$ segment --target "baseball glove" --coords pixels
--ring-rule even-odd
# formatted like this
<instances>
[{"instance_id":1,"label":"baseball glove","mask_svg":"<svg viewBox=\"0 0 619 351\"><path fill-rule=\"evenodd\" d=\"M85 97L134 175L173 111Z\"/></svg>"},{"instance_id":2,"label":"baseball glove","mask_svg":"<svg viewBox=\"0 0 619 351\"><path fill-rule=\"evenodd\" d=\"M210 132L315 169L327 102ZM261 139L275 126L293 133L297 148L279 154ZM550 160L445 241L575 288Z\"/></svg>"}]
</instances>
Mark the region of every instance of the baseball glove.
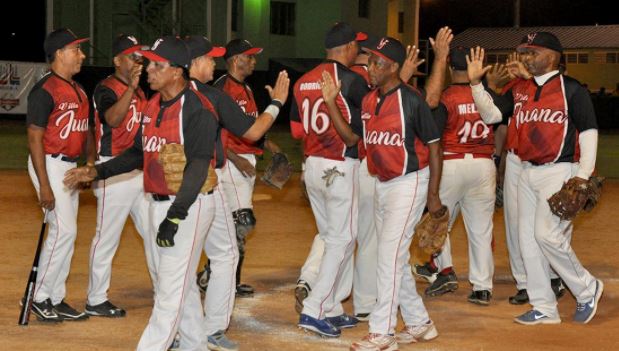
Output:
<instances>
[{"instance_id":1,"label":"baseball glove","mask_svg":"<svg viewBox=\"0 0 619 351\"><path fill-rule=\"evenodd\" d=\"M272 157L271 162L266 169L261 179L267 184L271 186L281 190L290 177L292 170L292 166L289 161L286 155L282 153L274 153Z\"/></svg>"},{"instance_id":2,"label":"baseball glove","mask_svg":"<svg viewBox=\"0 0 619 351\"><path fill-rule=\"evenodd\" d=\"M446 206L444 206L435 214L426 213L415 227L416 234L419 235L419 247L429 254L433 254L441 249L445 242L448 232L449 212Z\"/></svg>"},{"instance_id":3,"label":"baseball glove","mask_svg":"<svg viewBox=\"0 0 619 351\"><path fill-rule=\"evenodd\" d=\"M554 194L547 200L552 213L557 216L562 220L572 220L580 210L590 211L597 203L601 194L602 183L604 179L599 177L592 177L587 181L579 181L574 178L569 179L562 187L559 191Z\"/></svg>"},{"instance_id":4,"label":"baseball glove","mask_svg":"<svg viewBox=\"0 0 619 351\"><path fill-rule=\"evenodd\" d=\"M164 173L165 180L169 190L174 193L178 192L180 188L186 163L186 158L184 152L184 148L182 144L165 144L160 147L158 162L162 165ZM216 186L218 181L217 176L212 167L209 167L207 178L200 191L202 193L206 193L212 190Z\"/></svg>"}]
</instances>

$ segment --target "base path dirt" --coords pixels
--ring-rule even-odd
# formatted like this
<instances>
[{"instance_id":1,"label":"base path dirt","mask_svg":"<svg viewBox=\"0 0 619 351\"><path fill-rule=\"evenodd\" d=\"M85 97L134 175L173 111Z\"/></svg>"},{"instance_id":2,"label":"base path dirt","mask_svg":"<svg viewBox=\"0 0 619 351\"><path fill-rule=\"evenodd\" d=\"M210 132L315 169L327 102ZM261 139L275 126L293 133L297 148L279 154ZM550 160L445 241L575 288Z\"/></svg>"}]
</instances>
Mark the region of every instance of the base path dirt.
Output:
<instances>
[{"instance_id":1,"label":"base path dirt","mask_svg":"<svg viewBox=\"0 0 619 351\"><path fill-rule=\"evenodd\" d=\"M439 331L439 337L431 342L400 346L400 350L619 350L619 202L619 181L607 180L599 206L592 213L578 215L572 243L579 258L588 269L606 284L596 317L586 326L571 322L576 300L568 293L559 302L562 324L547 326L522 326L514 323L512 318L527 310L529 306L512 306L506 299L516 291L508 265L502 211L495 212L495 286L490 307L474 306L465 300L471 288L467 280L468 267L466 234L461 219L456 223L451 238L455 269L459 279L459 289L454 293L435 298L423 298L426 306ZM36 203L36 196L26 171L0 171L0 274L2 281L0 292L0 350L134 350L149 317L152 305L152 290L145 263L141 241L130 221L125 228L120 246L114 261L110 299L127 310L127 317L120 319L93 318L83 322L66 322L59 325L46 325L31 317L30 326L18 327L19 300L22 296L30 269L40 228L42 214ZM296 327L298 316L294 310L294 286L316 231L311 211L307 202L301 195L297 173L283 191L268 188L258 181L254 199L257 227L248 240L243 281L255 286L257 292L253 298L237 299L228 335L232 339L240 342L241 350L347 350L351 342L367 334L367 324L363 323L356 328L343 331L340 339L323 339L303 332ZM67 286L67 302L80 309L84 307L88 278L88 260L90 243L94 234L96 203L91 191L81 193L78 226L78 236ZM420 262L427 258L415 250L413 261ZM418 282L418 291L423 294L426 284ZM352 314L352 306L349 300L344 306Z\"/></svg>"}]
</instances>

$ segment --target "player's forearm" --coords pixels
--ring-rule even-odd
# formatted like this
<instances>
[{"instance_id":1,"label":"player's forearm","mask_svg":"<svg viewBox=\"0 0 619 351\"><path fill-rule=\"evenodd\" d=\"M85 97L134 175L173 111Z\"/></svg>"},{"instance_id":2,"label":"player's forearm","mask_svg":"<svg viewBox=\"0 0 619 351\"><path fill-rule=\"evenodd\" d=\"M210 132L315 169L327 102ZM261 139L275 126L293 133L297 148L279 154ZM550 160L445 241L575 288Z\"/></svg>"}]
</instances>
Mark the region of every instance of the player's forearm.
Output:
<instances>
[{"instance_id":1,"label":"player's forearm","mask_svg":"<svg viewBox=\"0 0 619 351\"><path fill-rule=\"evenodd\" d=\"M344 120L338 107L334 99L333 101L325 101L328 108L332 123L338 134L342 139L346 146L351 147L356 145L359 141L359 137L353 131L349 124Z\"/></svg>"},{"instance_id":2,"label":"player's forearm","mask_svg":"<svg viewBox=\"0 0 619 351\"><path fill-rule=\"evenodd\" d=\"M255 123L241 136L245 139L249 140L253 142L257 141L264 136L264 134L268 131L275 121L269 113L263 113L256 118Z\"/></svg>"},{"instance_id":3,"label":"player's forearm","mask_svg":"<svg viewBox=\"0 0 619 351\"><path fill-rule=\"evenodd\" d=\"M440 141L437 141L432 143L428 144L429 152L429 158L430 176L428 188L428 197L439 197L440 179L441 181L443 160L442 153L442 149Z\"/></svg>"},{"instance_id":4,"label":"player's forearm","mask_svg":"<svg viewBox=\"0 0 619 351\"><path fill-rule=\"evenodd\" d=\"M481 116L483 121L487 124L494 124L500 122L502 119L502 114L498 107L495 104L491 95L484 88L483 84L480 83L475 85L471 84L471 88L474 102Z\"/></svg>"},{"instance_id":5,"label":"player's forearm","mask_svg":"<svg viewBox=\"0 0 619 351\"><path fill-rule=\"evenodd\" d=\"M39 130L39 128L33 127L28 127L28 141L31 159L33 164L34 169L41 187L49 187L50 185L48 175L46 169L45 151L44 150L43 141L44 129Z\"/></svg>"},{"instance_id":6,"label":"player's forearm","mask_svg":"<svg viewBox=\"0 0 619 351\"><path fill-rule=\"evenodd\" d=\"M104 116L106 123L113 128L118 127L124 119L126 115L129 110L134 91L130 86L127 89L114 105L113 105L106 110Z\"/></svg>"},{"instance_id":7,"label":"player's forearm","mask_svg":"<svg viewBox=\"0 0 619 351\"><path fill-rule=\"evenodd\" d=\"M137 168L143 164L143 152L140 145L140 149L134 146L126 150L118 156L106 162L96 165L95 168L97 175L96 179L106 179L112 176L129 172Z\"/></svg>"},{"instance_id":8,"label":"player's forearm","mask_svg":"<svg viewBox=\"0 0 619 351\"><path fill-rule=\"evenodd\" d=\"M425 85L426 95L426 102L432 109L437 107L440 101L440 97L443 89L446 77L447 63L446 59L436 57L433 63L432 71Z\"/></svg>"},{"instance_id":9,"label":"player's forearm","mask_svg":"<svg viewBox=\"0 0 619 351\"><path fill-rule=\"evenodd\" d=\"M598 129L589 129L579 134L580 159L579 164L579 168L577 172L576 176L583 179L589 179L595 167L596 158L597 154L598 138Z\"/></svg>"}]
</instances>

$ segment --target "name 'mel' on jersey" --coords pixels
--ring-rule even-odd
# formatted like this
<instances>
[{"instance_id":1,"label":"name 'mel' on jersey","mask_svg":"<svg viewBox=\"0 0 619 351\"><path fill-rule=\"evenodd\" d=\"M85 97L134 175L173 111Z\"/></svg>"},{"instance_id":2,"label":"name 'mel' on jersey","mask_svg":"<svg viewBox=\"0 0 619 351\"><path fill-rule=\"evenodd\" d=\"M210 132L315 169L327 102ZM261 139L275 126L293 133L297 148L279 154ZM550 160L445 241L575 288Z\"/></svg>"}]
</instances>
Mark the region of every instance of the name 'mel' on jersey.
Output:
<instances>
[{"instance_id":1,"label":"name 'mel' on jersey","mask_svg":"<svg viewBox=\"0 0 619 351\"><path fill-rule=\"evenodd\" d=\"M362 115L364 142L367 153L368 170L382 181L386 181L418 170L428 166L429 156L428 143L440 141L440 135L429 107L416 91L405 84L401 84L381 97L379 89L374 90L363 99Z\"/></svg>"},{"instance_id":2,"label":"name 'mel' on jersey","mask_svg":"<svg viewBox=\"0 0 619 351\"><path fill-rule=\"evenodd\" d=\"M322 78L322 72L326 71L331 74L335 81L341 80L341 90L336 100L337 105L345 121L350 124L352 129L358 134L362 134L362 129L360 117L360 108L363 97L369 90L363 78L338 62L327 60L305 74L294 84L294 96L290 112L291 129L295 138L303 138L305 156L314 156L337 160L342 160L346 157L358 158L356 146L350 148L345 145L332 124L327 107L322 96L322 92L319 82Z\"/></svg>"},{"instance_id":3,"label":"name 'mel' on jersey","mask_svg":"<svg viewBox=\"0 0 619 351\"><path fill-rule=\"evenodd\" d=\"M446 107L447 117L443 134L442 143L444 152L461 154L464 153L492 155L495 147L494 142L493 128L485 124L477 110L473 98L471 89L468 83L466 84L453 84L443 91L441 98L441 103Z\"/></svg>"},{"instance_id":4,"label":"name 'mel' on jersey","mask_svg":"<svg viewBox=\"0 0 619 351\"><path fill-rule=\"evenodd\" d=\"M219 78L214 84L215 87L220 89L231 97L244 112L247 115L254 118L254 119L258 117L259 113L252 90L246 83L239 81L230 75L226 74ZM231 149L234 153L241 154L254 154L259 155L263 154L263 150L250 141L234 135L225 130L221 131L225 134L223 138L226 140L226 147Z\"/></svg>"},{"instance_id":5,"label":"name 'mel' on jersey","mask_svg":"<svg viewBox=\"0 0 619 351\"><path fill-rule=\"evenodd\" d=\"M505 96L511 99L513 106L513 117L518 137L517 145L519 157L524 161L529 161L535 164L542 164L554 162L577 162L580 156L578 133L590 129L597 129L597 124L592 103L588 92L575 80L557 73L540 86L532 79L522 84L515 85Z\"/></svg>"},{"instance_id":6,"label":"name 'mel' on jersey","mask_svg":"<svg viewBox=\"0 0 619 351\"><path fill-rule=\"evenodd\" d=\"M82 87L75 81L69 82L51 71L38 81L32 89L28 97L28 114L26 120L28 125L32 124L45 129L43 140L45 154L61 154L76 159L82 152L88 130L89 108L88 98Z\"/></svg>"},{"instance_id":7,"label":"name 'mel' on jersey","mask_svg":"<svg viewBox=\"0 0 619 351\"><path fill-rule=\"evenodd\" d=\"M139 86L135 91L131 99L129 109L120 124L116 127L112 127L105 121L105 114L108 109L115 104L128 88L126 84L115 76L112 74L98 84L93 95L93 101L95 109L95 133L97 149L98 154L104 156L116 156L132 145L135 137L141 125L142 112L147 102L146 96Z\"/></svg>"}]
</instances>

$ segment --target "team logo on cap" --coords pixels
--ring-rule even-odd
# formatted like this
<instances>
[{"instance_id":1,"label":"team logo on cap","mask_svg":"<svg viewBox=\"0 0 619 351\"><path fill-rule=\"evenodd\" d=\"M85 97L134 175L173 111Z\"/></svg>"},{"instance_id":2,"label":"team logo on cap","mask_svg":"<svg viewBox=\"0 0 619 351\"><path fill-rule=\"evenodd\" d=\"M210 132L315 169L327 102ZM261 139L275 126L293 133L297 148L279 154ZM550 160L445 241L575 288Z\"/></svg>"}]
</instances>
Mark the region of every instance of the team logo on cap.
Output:
<instances>
[{"instance_id":1,"label":"team logo on cap","mask_svg":"<svg viewBox=\"0 0 619 351\"><path fill-rule=\"evenodd\" d=\"M127 36L127 39L131 41L134 45L138 45L138 43L137 39L133 36Z\"/></svg>"},{"instance_id":2,"label":"team logo on cap","mask_svg":"<svg viewBox=\"0 0 619 351\"><path fill-rule=\"evenodd\" d=\"M377 46L377 49L381 50L389 41L389 40L384 38L383 39L382 38Z\"/></svg>"},{"instance_id":3,"label":"team logo on cap","mask_svg":"<svg viewBox=\"0 0 619 351\"><path fill-rule=\"evenodd\" d=\"M151 49L152 51L156 50L156 49L163 41L162 37L161 39L160 37L159 40L158 38L152 46Z\"/></svg>"},{"instance_id":4,"label":"team logo on cap","mask_svg":"<svg viewBox=\"0 0 619 351\"><path fill-rule=\"evenodd\" d=\"M527 42L528 44L532 44L537 34L538 33L531 33L527 35Z\"/></svg>"}]
</instances>

